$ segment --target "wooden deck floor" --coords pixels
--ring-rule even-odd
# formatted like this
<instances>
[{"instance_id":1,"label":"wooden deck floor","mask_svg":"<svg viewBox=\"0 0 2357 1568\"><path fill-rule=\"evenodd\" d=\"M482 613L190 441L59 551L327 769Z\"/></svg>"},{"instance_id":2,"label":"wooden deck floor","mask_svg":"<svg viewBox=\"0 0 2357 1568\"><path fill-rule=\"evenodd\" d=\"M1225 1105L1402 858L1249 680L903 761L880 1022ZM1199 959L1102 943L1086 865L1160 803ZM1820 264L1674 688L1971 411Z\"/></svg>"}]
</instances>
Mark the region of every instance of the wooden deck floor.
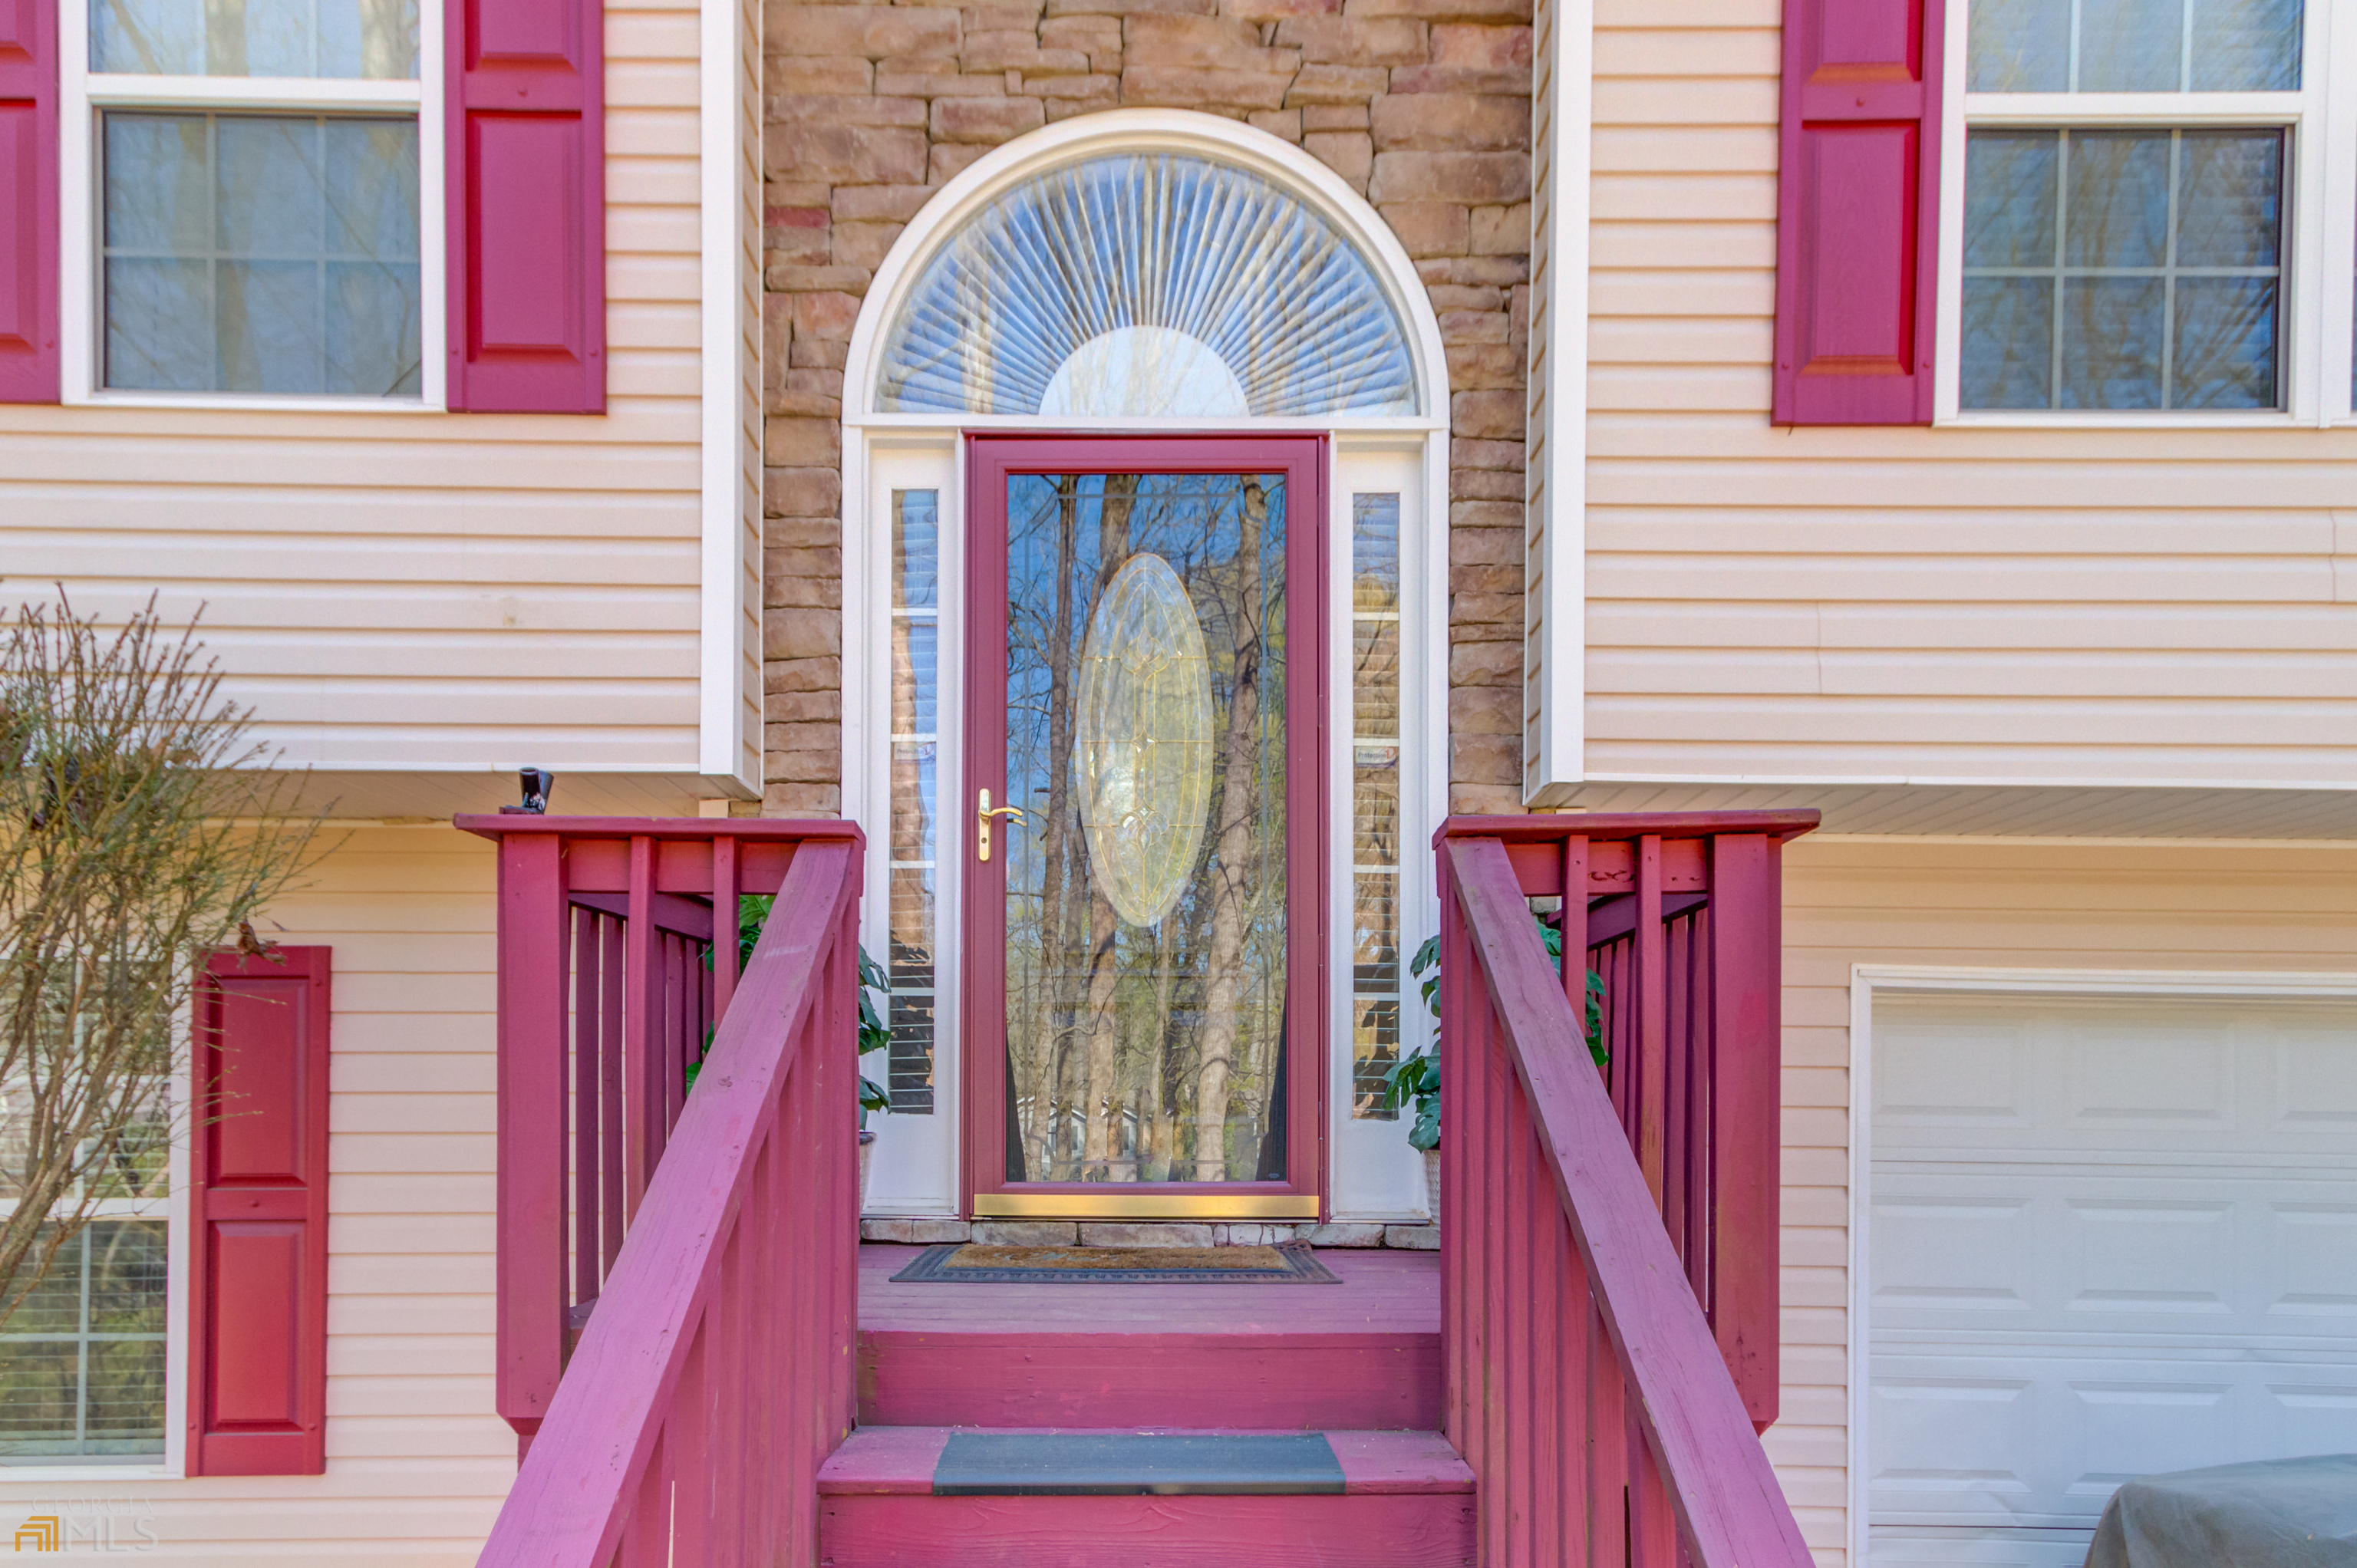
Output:
<instances>
[{"instance_id":1,"label":"wooden deck floor","mask_svg":"<svg viewBox=\"0 0 2357 1568\"><path fill-rule=\"evenodd\" d=\"M1441 1391L1438 1257L1432 1253L1330 1249L1318 1255L1341 1283L894 1283L888 1277L918 1252L912 1248L872 1243L860 1248L859 1419L865 1424L916 1426L1428 1430L1437 1427Z\"/></svg>"},{"instance_id":2,"label":"wooden deck floor","mask_svg":"<svg viewBox=\"0 0 2357 1568\"><path fill-rule=\"evenodd\" d=\"M859 1248L859 1324L863 1332L940 1331L1020 1335L1053 1332L1316 1336L1339 1334L1437 1335L1439 1329L1439 1259L1437 1253L1370 1249L1320 1250L1318 1259L1343 1282L1340 1284L1152 1284L1083 1283L1044 1284L892 1283L889 1277L919 1254L920 1247L869 1243Z\"/></svg>"}]
</instances>

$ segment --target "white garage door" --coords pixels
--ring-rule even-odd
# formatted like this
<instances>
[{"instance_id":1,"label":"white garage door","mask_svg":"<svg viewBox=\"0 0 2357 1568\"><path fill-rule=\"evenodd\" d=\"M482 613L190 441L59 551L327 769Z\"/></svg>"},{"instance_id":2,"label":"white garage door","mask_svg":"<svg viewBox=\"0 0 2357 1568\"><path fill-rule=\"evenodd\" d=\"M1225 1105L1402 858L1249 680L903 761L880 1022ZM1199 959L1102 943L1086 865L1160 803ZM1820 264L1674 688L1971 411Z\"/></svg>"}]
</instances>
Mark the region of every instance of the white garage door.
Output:
<instances>
[{"instance_id":1,"label":"white garage door","mask_svg":"<svg viewBox=\"0 0 2357 1568\"><path fill-rule=\"evenodd\" d=\"M2357 1003L2269 1000L1882 993L1876 998L1871 1036L1865 1430L1871 1563L2076 1566L2104 1501L2127 1477L2222 1463L2357 1450Z\"/></svg>"}]
</instances>

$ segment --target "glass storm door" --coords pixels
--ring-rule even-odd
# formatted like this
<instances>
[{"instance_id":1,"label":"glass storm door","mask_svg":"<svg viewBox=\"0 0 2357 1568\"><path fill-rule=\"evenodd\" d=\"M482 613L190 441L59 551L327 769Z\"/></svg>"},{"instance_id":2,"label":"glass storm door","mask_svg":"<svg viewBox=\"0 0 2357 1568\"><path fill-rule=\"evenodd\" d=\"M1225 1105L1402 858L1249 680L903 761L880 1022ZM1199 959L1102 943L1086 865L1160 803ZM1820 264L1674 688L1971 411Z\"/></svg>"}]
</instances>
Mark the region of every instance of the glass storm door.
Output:
<instances>
[{"instance_id":1,"label":"glass storm door","mask_svg":"<svg viewBox=\"0 0 2357 1568\"><path fill-rule=\"evenodd\" d=\"M1320 1187L1324 1024L1324 445L1322 437L1074 438L972 438L968 757L968 1151L974 1212L981 1215L1315 1218Z\"/></svg>"}]
</instances>

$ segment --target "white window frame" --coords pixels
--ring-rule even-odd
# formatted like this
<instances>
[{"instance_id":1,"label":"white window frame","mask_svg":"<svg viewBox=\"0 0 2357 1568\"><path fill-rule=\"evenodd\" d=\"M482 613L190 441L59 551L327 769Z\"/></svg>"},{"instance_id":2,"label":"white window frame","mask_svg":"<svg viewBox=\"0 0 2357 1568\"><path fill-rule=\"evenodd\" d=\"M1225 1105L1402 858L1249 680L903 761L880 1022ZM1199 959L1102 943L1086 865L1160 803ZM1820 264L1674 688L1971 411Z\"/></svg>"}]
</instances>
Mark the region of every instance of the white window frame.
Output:
<instances>
[{"instance_id":1,"label":"white window frame","mask_svg":"<svg viewBox=\"0 0 2357 1568\"><path fill-rule=\"evenodd\" d=\"M1935 423L1943 424L2077 426L2142 428L2329 426L2352 423L2352 302L2357 302L2357 0L2305 0L2301 88L2296 92L1975 93L1966 91L1970 0L1948 0L1943 75L1937 278ZM1971 129L2010 125L2044 128L2277 126L2287 130L2280 322L2284 406L2267 411L2197 410L1961 410L1961 349L1966 136ZM2344 102L2333 104L2330 84L2339 82Z\"/></svg>"},{"instance_id":2,"label":"white window frame","mask_svg":"<svg viewBox=\"0 0 2357 1568\"><path fill-rule=\"evenodd\" d=\"M192 1117L193 1062L188 1028L177 1027L170 1091L172 1098L171 1140L167 1159L167 1191L166 1197L102 1200L94 1215L100 1219L162 1219L167 1224L167 1258L164 1452L159 1458L104 1461L82 1456L60 1456L50 1462L0 1463L0 1489L21 1498L19 1488L28 1484L117 1482L182 1479L187 1475L188 1270L191 1168L189 1141L196 1133ZM13 1200L0 1206L14 1209Z\"/></svg>"},{"instance_id":3,"label":"white window frame","mask_svg":"<svg viewBox=\"0 0 2357 1568\"><path fill-rule=\"evenodd\" d=\"M89 0L56 0L59 9L60 342L62 402L71 405L339 412L440 413L447 408L447 303L442 6L434 0L419 0L419 76L399 81L301 78L162 76L92 72L90 69ZM98 129L101 114L113 109L324 113L414 113L418 123L421 387L416 398L109 390L102 386L103 285L97 224L102 212Z\"/></svg>"}]
</instances>

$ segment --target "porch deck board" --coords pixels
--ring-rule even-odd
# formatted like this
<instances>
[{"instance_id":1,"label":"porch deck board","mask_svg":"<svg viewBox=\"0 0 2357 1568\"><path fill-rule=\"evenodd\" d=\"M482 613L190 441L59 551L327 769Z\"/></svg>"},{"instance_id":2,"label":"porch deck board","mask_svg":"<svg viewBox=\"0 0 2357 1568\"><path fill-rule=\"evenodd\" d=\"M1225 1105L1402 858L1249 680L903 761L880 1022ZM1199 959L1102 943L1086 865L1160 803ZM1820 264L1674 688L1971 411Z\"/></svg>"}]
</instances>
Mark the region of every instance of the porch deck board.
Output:
<instances>
[{"instance_id":1,"label":"porch deck board","mask_svg":"<svg viewBox=\"0 0 2357 1568\"><path fill-rule=\"evenodd\" d=\"M1364 1249L1322 1249L1317 1258L1343 1281L1340 1285L1055 1283L895 1283L889 1277L921 1253L922 1247L864 1242L859 1248L859 1324L863 1334L950 1329L962 1334L1002 1332L1027 1335L1055 1328L1082 1328L1099 1334L1286 1335L1435 1334L1439 1331L1439 1256L1437 1252Z\"/></svg>"},{"instance_id":2,"label":"porch deck board","mask_svg":"<svg viewBox=\"0 0 2357 1568\"><path fill-rule=\"evenodd\" d=\"M860 1249L859 1421L864 1425L1267 1430L1437 1430L1440 1416L1439 1276L1436 1253L1331 1249L1319 1256L1343 1283L1314 1285L894 1283L890 1278L917 1249L871 1243Z\"/></svg>"}]
</instances>

